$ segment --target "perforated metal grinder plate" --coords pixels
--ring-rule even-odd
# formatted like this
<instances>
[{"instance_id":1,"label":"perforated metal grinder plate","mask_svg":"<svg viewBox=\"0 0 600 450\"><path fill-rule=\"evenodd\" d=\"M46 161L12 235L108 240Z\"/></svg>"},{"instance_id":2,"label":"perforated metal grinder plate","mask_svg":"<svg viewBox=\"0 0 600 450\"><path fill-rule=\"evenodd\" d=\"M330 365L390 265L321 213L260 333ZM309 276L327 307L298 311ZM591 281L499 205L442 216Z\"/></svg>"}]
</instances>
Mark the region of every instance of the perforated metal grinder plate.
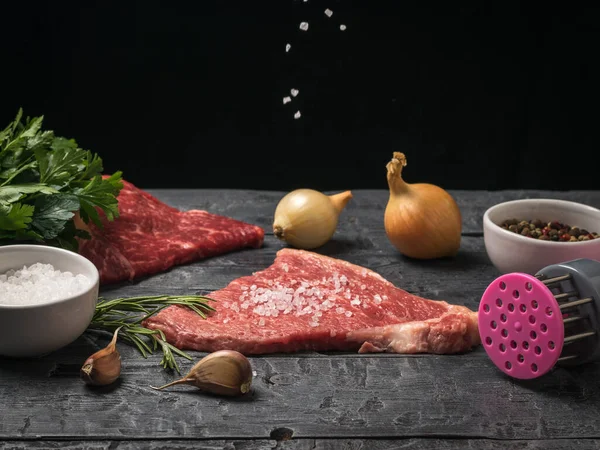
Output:
<instances>
[{"instance_id":1,"label":"perforated metal grinder plate","mask_svg":"<svg viewBox=\"0 0 600 450\"><path fill-rule=\"evenodd\" d=\"M481 299L478 314L479 333L485 350L490 358L497 367L511 377L522 379L530 379L539 377L553 368L561 354L564 341L564 327L561 310L551 291L541 282L534 277L523 273L509 273L498 278L488 286Z\"/></svg>"}]
</instances>

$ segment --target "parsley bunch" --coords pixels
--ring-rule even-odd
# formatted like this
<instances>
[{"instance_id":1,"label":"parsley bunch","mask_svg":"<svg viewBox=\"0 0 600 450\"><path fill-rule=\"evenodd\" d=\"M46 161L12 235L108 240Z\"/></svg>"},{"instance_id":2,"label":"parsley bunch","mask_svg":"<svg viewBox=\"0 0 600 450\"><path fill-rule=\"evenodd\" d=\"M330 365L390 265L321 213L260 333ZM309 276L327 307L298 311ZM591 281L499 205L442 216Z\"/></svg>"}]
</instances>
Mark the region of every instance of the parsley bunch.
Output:
<instances>
[{"instance_id":1,"label":"parsley bunch","mask_svg":"<svg viewBox=\"0 0 600 450\"><path fill-rule=\"evenodd\" d=\"M86 225L90 221L102 227L98 210L102 211L109 221L119 216L117 196L122 187L121 172L117 172L107 178L102 177L103 166L101 158L87 150L79 148L75 140L55 136L53 130L42 131L43 116L23 120L21 108L15 119L0 134L0 244L16 243L13 241L36 241L73 250L78 248L76 237L90 239L89 232L76 228L73 218L77 212Z\"/></svg>"}]
</instances>

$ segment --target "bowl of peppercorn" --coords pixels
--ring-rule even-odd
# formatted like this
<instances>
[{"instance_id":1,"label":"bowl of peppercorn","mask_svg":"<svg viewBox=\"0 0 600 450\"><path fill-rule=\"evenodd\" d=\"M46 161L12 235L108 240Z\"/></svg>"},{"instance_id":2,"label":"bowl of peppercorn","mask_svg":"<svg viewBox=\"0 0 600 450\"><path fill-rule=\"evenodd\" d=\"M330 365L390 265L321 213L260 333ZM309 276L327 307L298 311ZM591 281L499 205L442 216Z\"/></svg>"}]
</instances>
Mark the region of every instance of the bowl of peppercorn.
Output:
<instances>
[{"instance_id":1,"label":"bowl of peppercorn","mask_svg":"<svg viewBox=\"0 0 600 450\"><path fill-rule=\"evenodd\" d=\"M483 216L484 241L488 256L496 268L502 273L521 272L533 275L546 266L582 258L600 260L600 210L584 204L569 201L553 199L521 199L498 204L488 209Z\"/></svg>"}]
</instances>

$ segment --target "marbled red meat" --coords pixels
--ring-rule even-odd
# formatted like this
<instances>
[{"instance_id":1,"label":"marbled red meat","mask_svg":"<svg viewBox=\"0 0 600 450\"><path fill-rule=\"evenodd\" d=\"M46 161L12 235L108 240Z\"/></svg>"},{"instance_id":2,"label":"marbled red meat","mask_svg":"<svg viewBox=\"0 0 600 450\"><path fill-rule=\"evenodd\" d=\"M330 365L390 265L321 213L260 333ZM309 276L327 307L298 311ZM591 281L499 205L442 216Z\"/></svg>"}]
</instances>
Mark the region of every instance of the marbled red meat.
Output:
<instances>
[{"instance_id":1,"label":"marbled red meat","mask_svg":"<svg viewBox=\"0 0 600 450\"><path fill-rule=\"evenodd\" d=\"M79 252L93 262L99 270L101 283L106 284L130 280L165 271L174 266L199 260L248 247L255 248L262 246L264 235L263 228L227 217L200 210L181 211L166 204L130 183L124 180L124 186L119 195L119 217L113 221L108 221L102 216L103 228L89 224L92 240L80 240Z\"/></svg>"},{"instance_id":2,"label":"marbled red meat","mask_svg":"<svg viewBox=\"0 0 600 450\"><path fill-rule=\"evenodd\" d=\"M480 342L477 325L477 314L466 307L418 297L398 288L375 272L348 262L311 252L286 248L279 251L273 264L260 272L234 280L227 287L207 295L215 300L216 311L205 320L186 308L177 306L169 307L146 321L145 326L163 331L168 341L179 348L210 352L222 349L232 349L247 354L258 354L307 350L357 350L361 352L430 353L456 353L466 351Z\"/></svg>"}]
</instances>

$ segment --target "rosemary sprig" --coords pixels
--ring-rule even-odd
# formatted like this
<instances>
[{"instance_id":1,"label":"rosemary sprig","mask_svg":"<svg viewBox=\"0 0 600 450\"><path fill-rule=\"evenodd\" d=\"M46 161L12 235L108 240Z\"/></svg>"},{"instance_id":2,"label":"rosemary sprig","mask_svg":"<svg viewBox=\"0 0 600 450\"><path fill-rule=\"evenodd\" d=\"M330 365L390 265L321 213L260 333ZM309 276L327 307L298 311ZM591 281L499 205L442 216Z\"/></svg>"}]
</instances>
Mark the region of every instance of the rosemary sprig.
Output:
<instances>
[{"instance_id":1,"label":"rosemary sprig","mask_svg":"<svg viewBox=\"0 0 600 450\"><path fill-rule=\"evenodd\" d=\"M214 300L204 296L190 295L184 296L147 296L124 298L118 298L109 300L99 297L94 314L88 329L101 330L112 332L121 327L119 335L123 340L136 346L144 358L153 353L160 347L163 357L160 364L163 368L175 370L180 373L179 367L174 355L193 360L188 354L167 342L164 333L160 330L152 330L139 325L146 319L171 305L181 305L189 308L205 319L206 313L215 310L209 303Z\"/></svg>"}]
</instances>

